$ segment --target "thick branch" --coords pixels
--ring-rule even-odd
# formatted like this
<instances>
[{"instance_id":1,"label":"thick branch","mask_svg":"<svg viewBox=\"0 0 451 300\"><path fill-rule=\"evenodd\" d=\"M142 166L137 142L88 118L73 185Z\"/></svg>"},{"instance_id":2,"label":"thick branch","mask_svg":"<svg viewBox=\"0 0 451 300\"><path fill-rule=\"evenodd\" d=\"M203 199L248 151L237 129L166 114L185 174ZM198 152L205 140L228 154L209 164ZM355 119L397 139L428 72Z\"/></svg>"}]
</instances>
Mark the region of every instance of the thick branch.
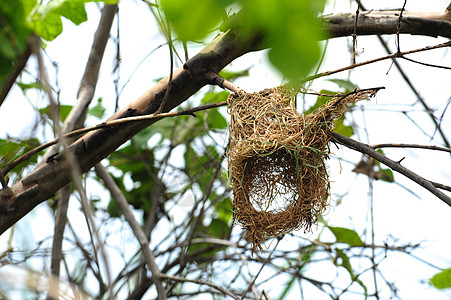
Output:
<instances>
[{"instance_id":1,"label":"thick branch","mask_svg":"<svg viewBox=\"0 0 451 300\"><path fill-rule=\"evenodd\" d=\"M414 35L422 35L436 37L440 36L442 37L451 38L451 11L448 10L443 13L429 13L403 12L400 29L400 33L406 33ZM356 35L372 35L393 34L397 33L400 10L394 11L366 11L360 12L357 22ZM355 13L342 13L344 14L328 15L322 17L324 29L330 32L330 37L337 37L350 36L354 33L355 25Z\"/></svg>"},{"instance_id":2,"label":"thick branch","mask_svg":"<svg viewBox=\"0 0 451 300\"><path fill-rule=\"evenodd\" d=\"M393 170L398 172L402 174L423 187L428 190L447 204L451 207L451 198L436 188L432 182L422 177L408 169L404 167L398 162L392 160L388 158L384 155L378 152L372 148L368 145L359 142L334 132L331 132L333 138L341 144L367 155L371 157L384 164Z\"/></svg>"}]
</instances>

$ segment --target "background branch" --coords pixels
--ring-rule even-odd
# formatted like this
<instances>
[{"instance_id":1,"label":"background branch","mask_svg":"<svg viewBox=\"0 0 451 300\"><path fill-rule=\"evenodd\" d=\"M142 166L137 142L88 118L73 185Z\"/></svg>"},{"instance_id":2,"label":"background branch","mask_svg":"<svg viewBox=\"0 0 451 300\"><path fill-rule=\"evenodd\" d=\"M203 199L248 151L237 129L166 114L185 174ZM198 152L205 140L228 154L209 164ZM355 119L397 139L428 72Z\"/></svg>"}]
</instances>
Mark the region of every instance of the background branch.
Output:
<instances>
[{"instance_id":1,"label":"background branch","mask_svg":"<svg viewBox=\"0 0 451 300\"><path fill-rule=\"evenodd\" d=\"M451 148L435 146L436 145L429 145L411 144L407 144L399 143L401 144L393 143L382 143L384 144L379 144L371 145L370 147L374 149L381 148L414 148L421 149L436 150L440 151L449 152L451 153Z\"/></svg>"},{"instance_id":2,"label":"background branch","mask_svg":"<svg viewBox=\"0 0 451 300\"><path fill-rule=\"evenodd\" d=\"M393 34L397 33L398 29L399 17L401 10L393 10L389 11L386 10L382 11L361 11L357 22L355 22L356 17L356 13L347 13L323 16L322 19L324 30L330 32L331 37L351 36L354 32L354 27L356 35L372 35ZM448 10L442 13L403 12L402 18L399 28L399 33L405 33L415 35L422 35L436 37L440 36L442 37L451 38L451 12Z\"/></svg>"},{"instance_id":3,"label":"background branch","mask_svg":"<svg viewBox=\"0 0 451 300\"><path fill-rule=\"evenodd\" d=\"M408 169L404 167L398 162L392 160L388 158L384 155L378 152L372 148L370 146L339 134L334 132L330 133L334 139L339 143L369 156L384 164L394 170L402 174L423 187L428 190L444 202L450 206L451 206L451 198L436 188L432 182L422 177Z\"/></svg>"}]
</instances>

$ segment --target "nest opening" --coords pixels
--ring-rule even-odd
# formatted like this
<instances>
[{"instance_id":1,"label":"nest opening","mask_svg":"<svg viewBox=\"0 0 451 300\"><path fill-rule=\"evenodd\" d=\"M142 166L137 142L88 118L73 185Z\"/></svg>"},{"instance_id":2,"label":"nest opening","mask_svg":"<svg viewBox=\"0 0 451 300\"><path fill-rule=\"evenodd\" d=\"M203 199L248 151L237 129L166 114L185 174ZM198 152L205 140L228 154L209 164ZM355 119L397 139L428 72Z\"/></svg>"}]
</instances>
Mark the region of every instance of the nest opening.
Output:
<instances>
[{"instance_id":1,"label":"nest opening","mask_svg":"<svg viewBox=\"0 0 451 300\"><path fill-rule=\"evenodd\" d=\"M255 156L247 158L244 162L244 172L242 185L243 191L255 210L259 212L269 212L276 213L284 210L294 201L293 197L299 188L296 184L299 182L295 159L293 155L282 148L267 156Z\"/></svg>"},{"instance_id":2,"label":"nest opening","mask_svg":"<svg viewBox=\"0 0 451 300\"><path fill-rule=\"evenodd\" d=\"M293 95L281 87L278 87L251 94L242 92L231 94L228 99L230 143L228 151L229 169L229 177L233 190L233 210L234 222L241 224L246 231L246 239L252 243L252 251L263 250L261 244L270 238L301 228L308 232L316 222L318 217L328 207L329 186L328 173L324 161L328 158L329 150L330 132L334 127L333 121L341 116L345 110L347 104L373 96L375 91L356 92L344 97L334 97L323 107L308 115L299 114L296 110Z\"/></svg>"}]
</instances>

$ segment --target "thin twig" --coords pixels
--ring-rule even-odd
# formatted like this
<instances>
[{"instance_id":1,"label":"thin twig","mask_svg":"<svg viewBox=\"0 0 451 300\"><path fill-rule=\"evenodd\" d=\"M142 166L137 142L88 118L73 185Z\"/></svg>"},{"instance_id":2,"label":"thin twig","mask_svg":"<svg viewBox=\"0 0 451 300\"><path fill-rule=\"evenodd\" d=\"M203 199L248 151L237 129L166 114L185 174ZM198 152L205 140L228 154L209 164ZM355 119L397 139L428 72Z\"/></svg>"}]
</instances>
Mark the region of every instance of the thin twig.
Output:
<instances>
[{"instance_id":1,"label":"thin twig","mask_svg":"<svg viewBox=\"0 0 451 300\"><path fill-rule=\"evenodd\" d=\"M162 113L157 115L153 114L131 117L118 119L109 121L93 126L76 130L63 135L62 139L65 139L83 134L92 131L100 129L107 128L114 126L131 122L143 121L155 119L160 119L170 117L185 115L190 115L195 116L194 112L196 112L213 108L227 105L226 100L221 102L213 103L188 109L181 111L172 112L166 113ZM15 167L19 164L29 159L34 155L47 148L59 142L59 139L54 139L35 148L26 153L15 160L2 170L2 174L5 175L9 172Z\"/></svg>"},{"instance_id":2,"label":"thin twig","mask_svg":"<svg viewBox=\"0 0 451 300\"><path fill-rule=\"evenodd\" d=\"M174 64L174 54L173 56L174 48L172 40L171 31L171 30L167 21L163 25L166 25L164 30L168 43L170 58L170 70L169 79L166 91L163 99L158 109L154 114L158 114L162 113L169 97L169 95L172 89L172 85Z\"/></svg>"},{"instance_id":3,"label":"thin twig","mask_svg":"<svg viewBox=\"0 0 451 300\"><path fill-rule=\"evenodd\" d=\"M451 198L436 188L432 182L422 177L408 169L404 167L398 162L392 160L380 153L375 150L368 145L359 142L334 132L331 132L332 137L338 142L350 148L360 152L369 156L384 164L394 170L402 174L423 187L428 190L444 202L450 206L451 206Z\"/></svg>"},{"instance_id":4,"label":"thin twig","mask_svg":"<svg viewBox=\"0 0 451 300\"><path fill-rule=\"evenodd\" d=\"M132 122L144 121L184 115L188 115L195 116L195 112L228 105L226 101L219 102L208 104L180 111L156 114L151 114L139 116L129 117L109 121L93 126L80 129L64 134L61 138L65 139L83 134L92 131L111 127ZM13 161L1 171L4 176L19 164L29 159L34 155L47 148L59 142L59 139L54 139L35 148L29 151ZM386 87L375 87L377 88L357 89L344 95L338 94L334 96L346 97L354 93L367 91L384 89ZM240 90L236 85L232 90Z\"/></svg>"},{"instance_id":5,"label":"thin twig","mask_svg":"<svg viewBox=\"0 0 451 300\"><path fill-rule=\"evenodd\" d=\"M432 184L436 187L444 190L451 191L451 187L443 184L431 181Z\"/></svg>"},{"instance_id":6,"label":"thin twig","mask_svg":"<svg viewBox=\"0 0 451 300\"><path fill-rule=\"evenodd\" d=\"M315 79L333 74L352 69L365 65L377 62L388 59L392 59L401 55L405 55L410 54L436 49L447 47L451 47L451 41L449 41L444 43L432 46L429 46L422 48L411 50L399 53L398 52L374 59L359 63L349 65L345 67L330 71L328 71L313 75L299 81L304 82L310 81Z\"/></svg>"},{"instance_id":7,"label":"thin twig","mask_svg":"<svg viewBox=\"0 0 451 300\"><path fill-rule=\"evenodd\" d=\"M355 64L356 64L356 53L357 39L357 35L356 33L358 20L359 14L359 6L358 4L357 8L355 17L354 30L352 34L353 48L352 59L352 63ZM361 0L357 0L357 1L359 5L360 1Z\"/></svg>"},{"instance_id":8,"label":"thin twig","mask_svg":"<svg viewBox=\"0 0 451 300\"><path fill-rule=\"evenodd\" d=\"M451 153L451 148L435 146L436 145L430 145L410 144L405 144L399 143L401 144L393 143L384 143L380 144L370 145L370 147L374 149L381 148L389 148L387 147L396 148L410 148L425 149L442 151Z\"/></svg>"},{"instance_id":9,"label":"thin twig","mask_svg":"<svg viewBox=\"0 0 451 300\"><path fill-rule=\"evenodd\" d=\"M278 235L276 244L274 247L271 251L270 253L261 266L259 270L252 280L247 289L241 296L241 300L245 299L246 294L248 293L250 289L254 286L256 280L262 271L264 267L269 261L270 260L272 255L277 248L279 244L283 237L284 236L279 236Z\"/></svg>"},{"instance_id":10,"label":"thin twig","mask_svg":"<svg viewBox=\"0 0 451 300\"><path fill-rule=\"evenodd\" d=\"M102 240L97 226L94 219L94 213L91 205L88 200L88 196L81 180L81 171L78 163L75 158L75 155L70 151L63 152L69 163L69 169L71 173L75 189L78 191L83 212L86 219L87 225L90 232L91 242L94 249L94 255L97 257L97 252L95 248L94 237L98 244L99 253L103 260L106 274L108 280L107 287L107 291L109 295L108 299L112 299L111 283L112 283L111 267L110 266L105 249L105 244ZM98 265L100 271L100 264L97 258L96 261ZM93 234L92 237L91 230Z\"/></svg>"},{"instance_id":11,"label":"thin twig","mask_svg":"<svg viewBox=\"0 0 451 300\"><path fill-rule=\"evenodd\" d=\"M55 277L58 278L60 275L60 269L61 261L63 258L62 246L67 219L67 213L69 200L72 189L72 185L68 184L58 191L56 199L57 199L57 208L55 216L54 232L53 236L51 258L51 264L50 268L52 276L50 280ZM59 281L56 281L51 287L58 290L59 286Z\"/></svg>"},{"instance_id":12,"label":"thin twig","mask_svg":"<svg viewBox=\"0 0 451 300\"><path fill-rule=\"evenodd\" d=\"M418 61L402 56L400 58L404 59L411 62L426 66L431 67L445 69L447 70L451 70L451 67L444 66L432 64L422 62Z\"/></svg>"},{"instance_id":13,"label":"thin twig","mask_svg":"<svg viewBox=\"0 0 451 300\"><path fill-rule=\"evenodd\" d=\"M203 284L213 288L219 291L224 294L228 295L234 299L239 300L240 298L224 288L215 284L206 281L200 280L189 279L187 278L176 276L172 276L165 274L161 274L161 277L167 279L180 282L189 282L199 284Z\"/></svg>"},{"instance_id":14,"label":"thin twig","mask_svg":"<svg viewBox=\"0 0 451 300\"><path fill-rule=\"evenodd\" d=\"M205 77L210 84L219 86L219 87L227 89L232 92L237 93L242 90L240 88L228 80L224 78L218 74L214 72L210 72L206 74L205 73Z\"/></svg>"},{"instance_id":15,"label":"thin twig","mask_svg":"<svg viewBox=\"0 0 451 300\"><path fill-rule=\"evenodd\" d=\"M166 299L166 292L160 279L165 276L160 271L156 262L155 257L149 246L149 242L142 228L134 216L132 211L130 208L127 200L111 176L103 165L97 164L95 167L96 174L100 177L116 202L122 213L129 224L141 247L142 252L146 262L152 274L153 281L157 289L159 299Z\"/></svg>"},{"instance_id":16,"label":"thin twig","mask_svg":"<svg viewBox=\"0 0 451 300\"><path fill-rule=\"evenodd\" d=\"M450 147L448 140L436 119L434 115L433 116L433 111L428 105L424 99L420 94L411 81L396 59L393 58L393 63L398 70L400 74L409 87L415 95L424 108L426 113L428 114L435 126L435 130L438 130L446 146ZM389 54L390 50L387 44L383 38L379 35L376 35L379 41L387 53ZM358 3L362 10L366 10L364 6L359 2Z\"/></svg>"},{"instance_id":17,"label":"thin twig","mask_svg":"<svg viewBox=\"0 0 451 300\"><path fill-rule=\"evenodd\" d=\"M396 36L396 40L397 52L398 54L402 52L400 50L400 46L399 37L401 28L401 24L403 16L403 12L405 11L405 7L407 2L407 0L405 0L402 8L401 9L398 20Z\"/></svg>"},{"instance_id":18,"label":"thin twig","mask_svg":"<svg viewBox=\"0 0 451 300\"><path fill-rule=\"evenodd\" d=\"M31 53L30 49L31 47L29 42L24 52L23 54L22 54L16 59L14 68L11 73L7 76L0 91L0 106L1 106L8 95L13 85L16 81L17 78L25 67L30 57ZM1 33L6 34L7 34L9 30L5 30ZM34 39L34 35L33 37L30 39Z\"/></svg>"}]
</instances>

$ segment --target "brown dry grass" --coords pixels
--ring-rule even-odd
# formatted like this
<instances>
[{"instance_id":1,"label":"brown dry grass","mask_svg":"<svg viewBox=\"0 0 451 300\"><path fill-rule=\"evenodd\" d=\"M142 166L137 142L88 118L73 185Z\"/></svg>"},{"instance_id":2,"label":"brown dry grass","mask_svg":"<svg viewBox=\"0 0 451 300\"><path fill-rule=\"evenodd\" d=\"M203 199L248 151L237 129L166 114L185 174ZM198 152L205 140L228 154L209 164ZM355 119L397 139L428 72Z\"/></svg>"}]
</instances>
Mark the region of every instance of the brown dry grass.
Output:
<instances>
[{"instance_id":1,"label":"brown dry grass","mask_svg":"<svg viewBox=\"0 0 451 300\"><path fill-rule=\"evenodd\" d=\"M334 128L334 121L344 113L347 104L373 96L376 91L368 90L334 97L324 106L309 115L299 114L296 110L293 95L282 87L278 87L248 94L244 92L231 94L228 99L230 142L228 153L229 165L229 176L233 191L233 209L234 221L240 224L246 231L246 239L251 242L253 251L263 250L261 244L270 238L298 229L310 230L312 225L316 223L318 217L328 207L329 185L327 169L324 161L328 158L329 150L330 133Z\"/></svg>"}]
</instances>

